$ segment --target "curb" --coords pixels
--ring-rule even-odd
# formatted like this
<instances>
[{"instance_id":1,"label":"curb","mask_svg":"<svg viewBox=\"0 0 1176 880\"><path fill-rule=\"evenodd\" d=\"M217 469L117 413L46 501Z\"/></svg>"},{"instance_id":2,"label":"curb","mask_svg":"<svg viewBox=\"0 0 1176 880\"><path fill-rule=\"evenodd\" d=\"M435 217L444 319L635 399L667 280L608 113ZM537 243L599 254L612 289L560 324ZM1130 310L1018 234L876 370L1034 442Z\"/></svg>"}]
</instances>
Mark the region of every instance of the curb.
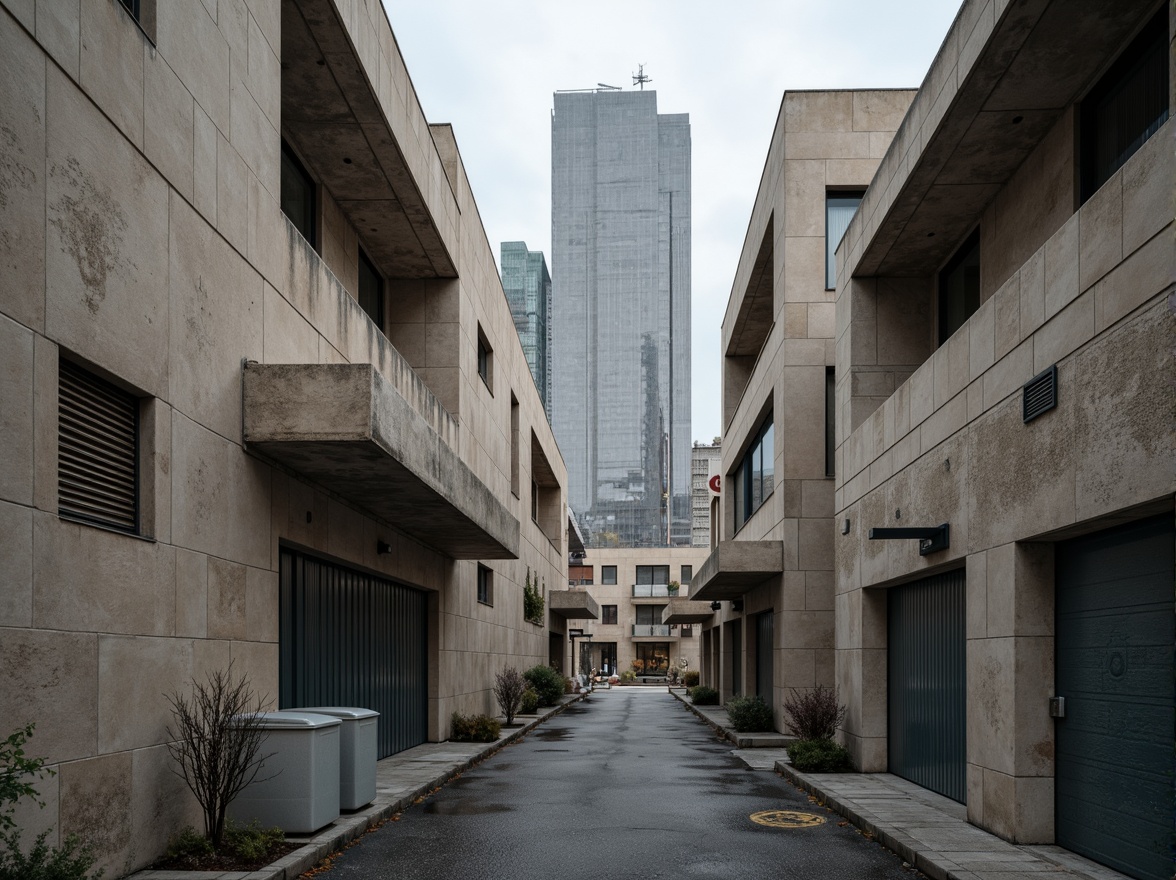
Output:
<instances>
[{"instance_id":1,"label":"curb","mask_svg":"<svg viewBox=\"0 0 1176 880\"><path fill-rule=\"evenodd\" d=\"M325 830L306 841L302 846L264 868L249 872L233 872L211 875L207 872L144 869L129 875L126 880L198 880L212 876L231 877L235 880L295 880L326 858L365 833L375 825L408 808L421 798L435 791L449 781L526 735L545 721L562 713L569 705L587 699L588 694L576 694L535 719L492 743L488 743L484 749L431 780L393 801L373 805L347 816L341 816ZM294 842L304 839L296 836Z\"/></svg>"},{"instance_id":2,"label":"curb","mask_svg":"<svg viewBox=\"0 0 1176 880\"><path fill-rule=\"evenodd\" d=\"M775 770L789 781L817 799L818 804L829 808L842 816L881 845L933 880L960 880L955 873L928 859L923 851L912 848L907 842L896 837L888 829L880 828L834 797L829 795L811 780L784 762L776 762Z\"/></svg>"},{"instance_id":3,"label":"curb","mask_svg":"<svg viewBox=\"0 0 1176 880\"><path fill-rule=\"evenodd\" d=\"M773 734L784 738L784 742L778 743L756 742L756 734L742 734L730 728L722 726L696 708L688 699L686 695L670 689L669 693L673 696L697 717L717 732L720 736L741 749L770 748L783 748L793 739L780 734ZM760 737L765 736L761 732Z\"/></svg>"}]
</instances>

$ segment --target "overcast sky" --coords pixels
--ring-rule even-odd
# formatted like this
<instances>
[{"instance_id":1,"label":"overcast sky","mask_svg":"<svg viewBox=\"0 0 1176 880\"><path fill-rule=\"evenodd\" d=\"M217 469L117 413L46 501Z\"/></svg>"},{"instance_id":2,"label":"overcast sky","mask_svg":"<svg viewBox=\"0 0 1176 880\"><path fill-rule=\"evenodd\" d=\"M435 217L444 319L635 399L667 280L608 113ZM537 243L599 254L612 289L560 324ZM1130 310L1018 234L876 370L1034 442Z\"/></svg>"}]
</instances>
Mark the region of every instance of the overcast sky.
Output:
<instances>
[{"instance_id":1,"label":"overcast sky","mask_svg":"<svg viewBox=\"0 0 1176 880\"><path fill-rule=\"evenodd\" d=\"M383 0L427 120L451 123L495 258L501 241L521 240L550 258L550 119L553 91L608 84L630 89L639 63L644 63L662 113L689 113L692 139L692 439L707 441L721 433L720 327L781 97L785 89L889 87L918 87L959 7L955 0L729 0L724 4L686 0L629 0L571 4L530 0Z\"/></svg>"}]
</instances>

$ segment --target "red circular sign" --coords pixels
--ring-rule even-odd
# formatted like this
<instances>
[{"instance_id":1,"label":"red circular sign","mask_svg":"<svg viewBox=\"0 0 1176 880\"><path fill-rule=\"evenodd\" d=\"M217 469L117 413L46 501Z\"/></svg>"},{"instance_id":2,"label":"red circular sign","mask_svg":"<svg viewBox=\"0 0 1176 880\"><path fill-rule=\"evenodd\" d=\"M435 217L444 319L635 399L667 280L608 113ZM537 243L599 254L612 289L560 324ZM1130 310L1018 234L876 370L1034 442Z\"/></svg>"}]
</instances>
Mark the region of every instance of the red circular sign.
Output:
<instances>
[{"instance_id":1,"label":"red circular sign","mask_svg":"<svg viewBox=\"0 0 1176 880\"><path fill-rule=\"evenodd\" d=\"M710 477L708 481L708 485L711 491L716 494L720 494L721 476L722 475L716 474Z\"/></svg>"}]
</instances>

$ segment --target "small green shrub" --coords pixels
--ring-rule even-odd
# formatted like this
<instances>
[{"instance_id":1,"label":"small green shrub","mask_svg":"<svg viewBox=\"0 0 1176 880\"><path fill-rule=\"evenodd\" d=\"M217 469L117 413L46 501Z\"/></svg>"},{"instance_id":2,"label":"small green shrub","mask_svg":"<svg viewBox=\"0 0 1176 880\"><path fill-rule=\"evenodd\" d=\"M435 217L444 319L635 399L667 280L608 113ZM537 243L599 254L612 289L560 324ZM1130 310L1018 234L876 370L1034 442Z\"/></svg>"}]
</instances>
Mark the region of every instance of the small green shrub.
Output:
<instances>
[{"instance_id":1,"label":"small green shrub","mask_svg":"<svg viewBox=\"0 0 1176 880\"><path fill-rule=\"evenodd\" d=\"M257 819L246 825L237 823L231 820L227 822L223 840L225 847L241 859L248 860L259 860L268 856L271 851L285 842L285 834L280 827L262 828Z\"/></svg>"},{"instance_id":2,"label":"small green shrub","mask_svg":"<svg viewBox=\"0 0 1176 880\"><path fill-rule=\"evenodd\" d=\"M170 838L165 854L165 858L195 862L202 857L212 854L214 849L210 839L189 824L183 828L179 833Z\"/></svg>"},{"instance_id":3,"label":"small green shrub","mask_svg":"<svg viewBox=\"0 0 1176 880\"><path fill-rule=\"evenodd\" d=\"M695 686L688 691L689 695L694 705L719 705L719 694L717 690L706 686Z\"/></svg>"},{"instance_id":4,"label":"small green shrub","mask_svg":"<svg viewBox=\"0 0 1176 880\"><path fill-rule=\"evenodd\" d=\"M683 682L686 687L691 688L699 685L700 679L700 673L696 670L688 670L683 675Z\"/></svg>"},{"instance_id":5,"label":"small green shrub","mask_svg":"<svg viewBox=\"0 0 1176 880\"><path fill-rule=\"evenodd\" d=\"M561 696L565 693L565 679L561 674L550 666L536 665L522 674L524 678L536 692L539 698L539 706L553 706L558 704Z\"/></svg>"},{"instance_id":6,"label":"small green shrub","mask_svg":"<svg viewBox=\"0 0 1176 880\"><path fill-rule=\"evenodd\" d=\"M454 712L451 719L452 734L449 740L460 742L494 742L499 738L501 731L501 724L497 719L483 714L466 716L458 712Z\"/></svg>"},{"instance_id":7,"label":"small green shrub","mask_svg":"<svg viewBox=\"0 0 1176 880\"><path fill-rule=\"evenodd\" d=\"M620 673L619 679L623 683L633 683L636 679L636 673L632 670L625 670Z\"/></svg>"},{"instance_id":8,"label":"small green shrub","mask_svg":"<svg viewBox=\"0 0 1176 880\"><path fill-rule=\"evenodd\" d=\"M752 696L736 696L729 700L726 706L727 712L734 729L739 732L753 732L772 731L774 727L774 720L772 710L759 694Z\"/></svg>"},{"instance_id":9,"label":"small green shrub","mask_svg":"<svg viewBox=\"0 0 1176 880\"><path fill-rule=\"evenodd\" d=\"M787 745L787 751L793 767L799 772L835 772L851 770L851 762L849 754L843 746L829 739L816 739L814 740L797 740Z\"/></svg>"},{"instance_id":10,"label":"small green shrub","mask_svg":"<svg viewBox=\"0 0 1176 880\"><path fill-rule=\"evenodd\" d=\"M535 714L539 705L539 697L536 691L528 685L523 694L520 709L520 714Z\"/></svg>"},{"instance_id":11,"label":"small green shrub","mask_svg":"<svg viewBox=\"0 0 1176 880\"><path fill-rule=\"evenodd\" d=\"M105 871L99 870L90 874L95 859L88 844L83 844L76 835L68 835L58 847L51 847L46 842L49 831L40 832L28 853L24 853L20 845L20 830L0 834L3 847L0 851L0 880L99 880Z\"/></svg>"}]
</instances>

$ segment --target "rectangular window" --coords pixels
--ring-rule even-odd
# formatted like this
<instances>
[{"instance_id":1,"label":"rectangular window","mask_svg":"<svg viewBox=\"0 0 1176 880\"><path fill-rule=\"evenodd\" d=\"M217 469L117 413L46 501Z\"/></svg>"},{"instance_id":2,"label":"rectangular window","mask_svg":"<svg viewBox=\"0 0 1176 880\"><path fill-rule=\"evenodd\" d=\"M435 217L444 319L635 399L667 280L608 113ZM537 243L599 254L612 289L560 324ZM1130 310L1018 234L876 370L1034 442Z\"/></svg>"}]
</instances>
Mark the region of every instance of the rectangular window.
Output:
<instances>
[{"instance_id":1,"label":"rectangular window","mask_svg":"<svg viewBox=\"0 0 1176 880\"><path fill-rule=\"evenodd\" d=\"M683 585L690 585L692 578L692 565L681 565L681 574L680 583Z\"/></svg>"},{"instance_id":2,"label":"rectangular window","mask_svg":"<svg viewBox=\"0 0 1176 880\"><path fill-rule=\"evenodd\" d=\"M835 477L835 412L836 408L835 389L835 368L830 366L826 368L825 387L825 472L827 477Z\"/></svg>"},{"instance_id":3,"label":"rectangular window","mask_svg":"<svg viewBox=\"0 0 1176 880\"><path fill-rule=\"evenodd\" d=\"M825 288L831 290L836 288L836 265L835 252L851 221L864 195L864 191L835 191L826 193L826 265Z\"/></svg>"},{"instance_id":4,"label":"rectangular window","mask_svg":"<svg viewBox=\"0 0 1176 880\"><path fill-rule=\"evenodd\" d=\"M67 360L59 360L59 516L134 534L140 533L139 486L139 399Z\"/></svg>"},{"instance_id":5,"label":"rectangular window","mask_svg":"<svg viewBox=\"0 0 1176 880\"><path fill-rule=\"evenodd\" d=\"M680 636L684 638L689 638L694 636L692 624L685 624L681 626Z\"/></svg>"},{"instance_id":6,"label":"rectangular window","mask_svg":"<svg viewBox=\"0 0 1176 880\"><path fill-rule=\"evenodd\" d=\"M643 626L660 625L663 612L666 606L664 605L638 605L636 608L636 623Z\"/></svg>"},{"instance_id":7,"label":"rectangular window","mask_svg":"<svg viewBox=\"0 0 1176 880\"><path fill-rule=\"evenodd\" d=\"M1169 104L1168 12L1165 3L1081 103L1080 168L1082 202L1088 199L1167 121Z\"/></svg>"},{"instance_id":8,"label":"rectangular window","mask_svg":"<svg viewBox=\"0 0 1176 880\"><path fill-rule=\"evenodd\" d=\"M531 483L531 515L532 521L538 523L539 499L539 488L537 482L533 481Z\"/></svg>"},{"instance_id":9,"label":"rectangular window","mask_svg":"<svg viewBox=\"0 0 1176 880\"><path fill-rule=\"evenodd\" d=\"M769 413L734 474L735 493L734 498L736 531L740 528L774 491L774 431L773 414Z\"/></svg>"},{"instance_id":10,"label":"rectangular window","mask_svg":"<svg viewBox=\"0 0 1176 880\"><path fill-rule=\"evenodd\" d=\"M618 623L618 605L602 605L602 624L609 625L614 625Z\"/></svg>"},{"instance_id":11,"label":"rectangular window","mask_svg":"<svg viewBox=\"0 0 1176 880\"><path fill-rule=\"evenodd\" d=\"M492 350L479 324L477 342L477 363L478 373L487 388L493 393L492 381L493 377Z\"/></svg>"},{"instance_id":12,"label":"rectangular window","mask_svg":"<svg viewBox=\"0 0 1176 880\"><path fill-rule=\"evenodd\" d=\"M980 250L979 229L976 229L964 242L939 274L938 306L939 344L944 344L968 319L980 306Z\"/></svg>"},{"instance_id":13,"label":"rectangular window","mask_svg":"<svg viewBox=\"0 0 1176 880\"><path fill-rule=\"evenodd\" d=\"M613 585L617 584L617 566L613 565L603 565L601 568L602 584L607 585Z\"/></svg>"},{"instance_id":14,"label":"rectangular window","mask_svg":"<svg viewBox=\"0 0 1176 880\"><path fill-rule=\"evenodd\" d=\"M280 198L282 211L309 244L317 251L316 236L316 222L317 208L316 187L311 177L284 140L281 146L281 186Z\"/></svg>"},{"instance_id":15,"label":"rectangular window","mask_svg":"<svg viewBox=\"0 0 1176 880\"><path fill-rule=\"evenodd\" d=\"M491 606L493 605L493 574L491 570L482 565L478 565L477 570L477 600L479 603Z\"/></svg>"},{"instance_id":16,"label":"rectangular window","mask_svg":"<svg viewBox=\"0 0 1176 880\"><path fill-rule=\"evenodd\" d=\"M638 565L636 568L636 584L650 584L667 585L669 582L669 566L654 565L646 566Z\"/></svg>"},{"instance_id":17,"label":"rectangular window","mask_svg":"<svg viewBox=\"0 0 1176 880\"><path fill-rule=\"evenodd\" d=\"M361 307L382 332L384 328L384 293L383 280L378 272L361 248L359 252L359 281L358 285L359 291L358 301Z\"/></svg>"}]
</instances>

